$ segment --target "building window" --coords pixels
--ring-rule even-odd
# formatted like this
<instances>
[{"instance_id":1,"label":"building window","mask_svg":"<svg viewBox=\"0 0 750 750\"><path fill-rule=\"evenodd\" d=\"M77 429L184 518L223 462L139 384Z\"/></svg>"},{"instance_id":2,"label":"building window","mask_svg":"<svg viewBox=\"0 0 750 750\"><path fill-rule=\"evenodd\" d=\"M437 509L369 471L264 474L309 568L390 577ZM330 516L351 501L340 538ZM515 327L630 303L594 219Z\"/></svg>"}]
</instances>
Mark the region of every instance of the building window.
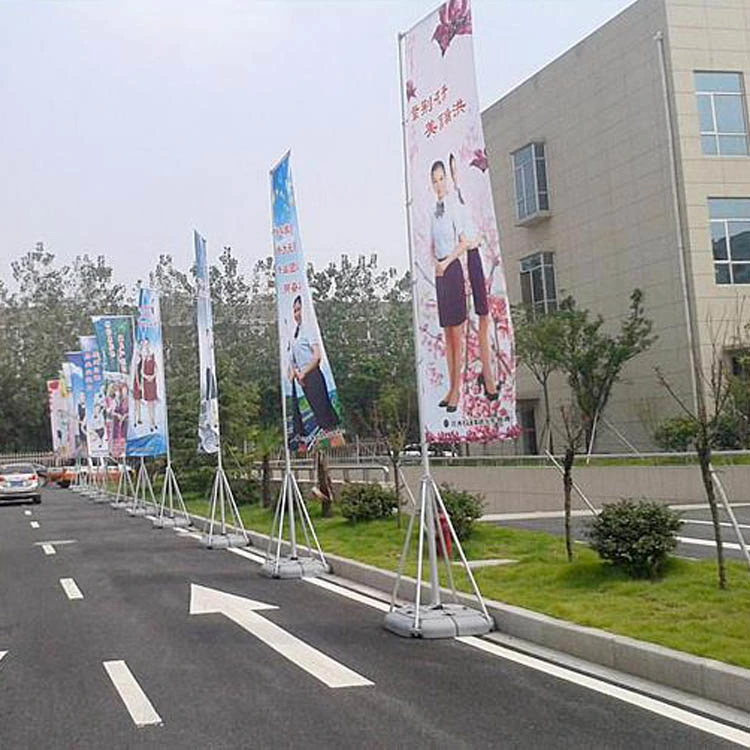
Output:
<instances>
[{"instance_id":1,"label":"building window","mask_svg":"<svg viewBox=\"0 0 750 750\"><path fill-rule=\"evenodd\" d=\"M743 80L741 73L696 72L694 76L698 107L702 152L708 155L736 156L748 154L748 145Z\"/></svg>"},{"instance_id":2,"label":"building window","mask_svg":"<svg viewBox=\"0 0 750 750\"><path fill-rule=\"evenodd\" d=\"M535 315L551 312L557 310L556 287L553 252L541 252L521 260L521 271L520 275L522 303Z\"/></svg>"},{"instance_id":3,"label":"building window","mask_svg":"<svg viewBox=\"0 0 750 750\"><path fill-rule=\"evenodd\" d=\"M750 198L710 198L709 203L710 227L715 273L716 284L750 284Z\"/></svg>"},{"instance_id":4,"label":"building window","mask_svg":"<svg viewBox=\"0 0 750 750\"><path fill-rule=\"evenodd\" d=\"M513 153L513 161L516 202L516 213L518 220L522 221L533 216L549 210L549 201L545 155L545 147L543 143L532 143Z\"/></svg>"}]
</instances>

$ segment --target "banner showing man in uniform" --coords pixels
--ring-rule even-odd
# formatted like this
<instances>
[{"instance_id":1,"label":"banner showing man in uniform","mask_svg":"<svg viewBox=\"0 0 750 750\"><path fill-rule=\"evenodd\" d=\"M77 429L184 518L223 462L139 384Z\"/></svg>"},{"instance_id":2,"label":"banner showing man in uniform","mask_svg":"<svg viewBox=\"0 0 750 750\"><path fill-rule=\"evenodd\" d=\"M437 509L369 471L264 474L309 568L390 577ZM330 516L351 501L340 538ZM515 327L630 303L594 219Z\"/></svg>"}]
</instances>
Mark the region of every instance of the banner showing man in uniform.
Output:
<instances>
[{"instance_id":1,"label":"banner showing man in uniform","mask_svg":"<svg viewBox=\"0 0 750 750\"><path fill-rule=\"evenodd\" d=\"M130 391L132 404L131 423L127 441L127 456L158 456L166 454L166 398L160 308L158 292L152 289L140 288L138 310L135 327L135 343L130 384Z\"/></svg>"},{"instance_id":2,"label":"banner showing man in uniform","mask_svg":"<svg viewBox=\"0 0 750 750\"><path fill-rule=\"evenodd\" d=\"M515 372L512 331L475 79L471 13L469 0L450 0L401 37L404 66L402 89L404 99L406 152L410 199L412 266L418 314L417 358L421 372L420 410L428 442L485 441L517 437L518 431L515 416Z\"/></svg>"},{"instance_id":3,"label":"banner showing man in uniform","mask_svg":"<svg viewBox=\"0 0 750 750\"><path fill-rule=\"evenodd\" d=\"M286 433L290 449L305 453L319 447L343 445L344 441L341 423L341 406L333 376L320 333L307 282L305 261L301 245L288 152L271 173L275 283L280 344L282 393L286 403Z\"/></svg>"},{"instance_id":4,"label":"banner showing man in uniform","mask_svg":"<svg viewBox=\"0 0 750 750\"><path fill-rule=\"evenodd\" d=\"M218 386L216 373L214 349L212 313L209 283L209 276L206 249L206 240L198 232L194 231L196 266L197 300L197 323L199 358L200 402L198 433L198 451L209 454L217 453L220 445Z\"/></svg>"}]
</instances>

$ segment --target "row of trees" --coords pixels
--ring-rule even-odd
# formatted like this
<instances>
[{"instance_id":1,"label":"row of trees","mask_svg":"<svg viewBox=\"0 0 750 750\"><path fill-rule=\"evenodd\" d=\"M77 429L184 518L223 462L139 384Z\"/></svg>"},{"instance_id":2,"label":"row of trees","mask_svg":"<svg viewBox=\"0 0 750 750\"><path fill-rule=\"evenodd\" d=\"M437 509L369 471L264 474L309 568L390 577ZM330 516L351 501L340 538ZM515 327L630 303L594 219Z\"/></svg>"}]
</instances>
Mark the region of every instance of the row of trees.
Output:
<instances>
[{"instance_id":1,"label":"row of trees","mask_svg":"<svg viewBox=\"0 0 750 750\"><path fill-rule=\"evenodd\" d=\"M133 313L137 291L119 284L104 258L79 257L71 264L60 264L41 244L12 264L13 292L0 282L0 418L2 426L1 451L48 450L51 442L46 402L46 380L57 375L64 352L78 348L77 335L91 332L91 315ZM308 271L314 301L344 409L345 426L349 434L376 437L390 436L398 447L416 436L415 392L409 275L378 267L376 256L354 260L342 255L340 263ZM251 446L259 458L275 453L280 443L279 351L271 258L260 261L245 276L230 248L225 248L210 269L223 440L228 462L241 461L246 447ZM191 270L180 270L166 254L143 280L161 290L170 429L173 453L180 465L188 469L203 463L196 451L198 384L197 344L194 317L195 278Z\"/></svg>"}]
</instances>

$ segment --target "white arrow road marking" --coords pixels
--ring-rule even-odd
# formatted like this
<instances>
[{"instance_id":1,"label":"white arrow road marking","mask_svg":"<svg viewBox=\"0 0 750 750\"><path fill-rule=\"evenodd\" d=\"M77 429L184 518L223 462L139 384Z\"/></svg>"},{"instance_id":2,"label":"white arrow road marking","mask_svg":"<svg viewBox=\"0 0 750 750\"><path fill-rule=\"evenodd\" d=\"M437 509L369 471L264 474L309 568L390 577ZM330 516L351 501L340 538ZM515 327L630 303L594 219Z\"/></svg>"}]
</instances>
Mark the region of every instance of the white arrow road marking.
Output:
<instances>
[{"instance_id":1,"label":"white arrow road marking","mask_svg":"<svg viewBox=\"0 0 750 750\"><path fill-rule=\"evenodd\" d=\"M56 551L53 545L49 544L42 544L41 547L45 554L46 555L52 555L56 554Z\"/></svg>"},{"instance_id":2,"label":"white arrow road marking","mask_svg":"<svg viewBox=\"0 0 750 750\"><path fill-rule=\"evenodd\" d=\"M31 516L32 515L32 511L30 510L24 510L24 515L29 516Z\"/></svg>"},{"instance_id":3,"label":"white arrow road marking","mask_svg":"<svg viewBox=\"0 0 750 750\"><path fill-rule=\"evenodd\" d=\"M35 521L31 521L30 524L31 528L36 529L38 529L40 526L39 522Z\"/></svg>"},{"instance_id":4,"label":"white arrow road marking","mask_svg":"<svg viewBox=\"0 0 750 750\"><path fill-rule=\"evenodd\" d=\"M280 654L331 688L368 686L374 683L300 640L272 622L259 615L257 611L278 609L274 606L198 585L191 584L189 614L219 613L223 614L247 631L258 638Z\"/></svg>"},{"instance_id":5,"label":"white arrow road marking","mask_svg":"<svg viewBox=\"0 0 750 750\"><path fill-rule=\"evenodd\" d=\"M475 636L456 637L456 640L499 657L503 658L606 695L686 725L746 747L750 747L750 733L732 727L647 696L536 658L504 647Z\"/></svg>"},{"instance_id":6,"label":"white arrow road marking","mask_svg":"<svg viewBox=\"0 0 750 750\"><path fill-rule=\"evenodd\" d=\"M8 652L6 651L0 651L0 662Z\"/></svg>"},{"instance_id":7,"label":"white arrow road marking","mask_svg":"<svg viewBox=\"0 0 750 750\"><path fill-rule=\"evenodd\" d=\"M68 539L66 540L49 540L33 542L36 546L42 545L42 546L46 544L59 546L64 545L68 545L73 544L78 542L74 539Z\"/></svg>"},{"instance_id":8,"label":"white arrow road marking","mask_svg":"<svg viewBox=\"0 0 750 750\"><path fill-rule=\"evenodd\" d=\"M59 582L66 594L70 600L76 600L85 598L75 582L73 578L61 578Z\"/></svg>"},{"instance_id":9,"label":"white arrow road marking","mask_svg":"<svg viewBox=\"0 0 750 750\"><path fill-rule=\"evenodd\" d=\"M161 718L128 667L125 661L121 660L105 661L103 665L135 724L139 727L162 724Z\"/></svg>"}]
</instances>

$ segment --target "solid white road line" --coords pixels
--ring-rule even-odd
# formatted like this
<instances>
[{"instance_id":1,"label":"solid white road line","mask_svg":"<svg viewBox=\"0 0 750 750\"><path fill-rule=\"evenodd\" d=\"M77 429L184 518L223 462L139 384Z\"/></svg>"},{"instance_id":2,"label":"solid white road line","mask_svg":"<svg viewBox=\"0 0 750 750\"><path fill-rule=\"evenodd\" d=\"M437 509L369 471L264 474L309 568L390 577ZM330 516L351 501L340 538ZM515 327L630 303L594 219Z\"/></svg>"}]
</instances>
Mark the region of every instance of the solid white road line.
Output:
<instances>
[{"instance_id":1,"label":"solid white road line","mask_svg":"<svg viewBox=\"0 0 750 750\"><path fill-rule=\"evenodd\" d=\"M29 516L31 516L32 515L32 511L30 510L24 510L24 515Z\"/></svg>"},{"instance_id":2,"label":"solid white road line","mask_svg":"<svg viewBox=\"0 0 750 750\"><path fill-rule=\"evenodd\" d=\"M709 520L687 519L681 519L683 524L704 525L712 526L713 522ZM728 522L720 522L719 526L729 528L733 528L732 524ZM738 523L738 527L741 529L750 529L750 525Z\"/></svg>"},{"instance_id":3,"label":"solid white road line","mask_svg":"<svg viewBox=\"0 0 750 750\"><path fill-rule=\"evenodd\" d=\"M693 538L677 536L676 538L678 542L685 544L690 544L700 546L715 547L716 545L715 541L707 539ZM723 548L733 550L741 550L741 546L737 543L723 542Z\"/></svg>"},{"instance_id":4,"label":"solid white road line","mask_svg":"<svg viewBox=\"0 0 750 750\"><path fill-rule=\"evenodd\" d=\"M265 557L253 552L244 549L238 548L233 548L231 547L227 550L232 553L250 560L255 563L262 564L265 562Z\"/></svg>"},{"instance_id":5,"label":"solid white road line","mask_svg":"<svg viewBox=\"0 0 750 750\"><path fill-rule=\"evenodd\" d=\"M75 582L73 578L60 578L60 584L70 600L75 600L84 598L82 593Z\"/></svg>"},{"instance_id":6,"label":"solid white road line","mask_svg":"<svg viewBox=\"0 0 750 750\"><path fill-rule=\"evenodd\" d=\"M340 595L362 604L366 605L387 613L390 609L389 603L375 599L325 580L320 578L302 578L305 582Z\"/></svg>"},{"instance_id":7,"label":"solid white road line","mask_svg":"<svg viewBox=\"0 0 750 750\"><path fill-rule=\"evenodd\" d=\"M40 526L39 522L35 521L31 521L30 523L30 527L34 529L38 529Z\"/></svg>"},{"instance_id":8,"label":"solid white road line","mask_svg":"<svg viewBox=\"0 0 750 750\"><path fill-rule=\"evenodd\" d=\"M42 544L41 547L45 554L46 555L52 555L56 554L56 551L53 545L49 544Z\"/></svg>"},{"instance_id":9,"label":"solid white road line","mask_svg":"<svg viewBox=\"0 0 750 750\"><path fill-rule=\"evenodd\" d=\"M62 540L47 540L34 542L34 545L40 546L41 545L47 544L59 546L73 544L78 540L72 539Z\"/></svg>"},{"instance_id":10,"label":"solid white road line","mask_svg":"<svg viewBox=\"0 0 750 750\"><path fill-rule=\"evenodd\" d=\"M121 660L103 661L103 666L126 707L134 723L139 727L162 724L162 720L128 667L125 661Z\"/></svg>"},{"instance_id":11,"label":"solid white road line","mask_svg":"<svg viewBox=\"0 0 750 750\"><path fill-rule=\"evenodd\" d=\"M735 728L676 707L669 704L617 686L498 645L474 636L457 637L456 640L491 654L548 674L555 677L608 696L729 741L750 749L750 733Z\"/></svg>"}]
</instances>

